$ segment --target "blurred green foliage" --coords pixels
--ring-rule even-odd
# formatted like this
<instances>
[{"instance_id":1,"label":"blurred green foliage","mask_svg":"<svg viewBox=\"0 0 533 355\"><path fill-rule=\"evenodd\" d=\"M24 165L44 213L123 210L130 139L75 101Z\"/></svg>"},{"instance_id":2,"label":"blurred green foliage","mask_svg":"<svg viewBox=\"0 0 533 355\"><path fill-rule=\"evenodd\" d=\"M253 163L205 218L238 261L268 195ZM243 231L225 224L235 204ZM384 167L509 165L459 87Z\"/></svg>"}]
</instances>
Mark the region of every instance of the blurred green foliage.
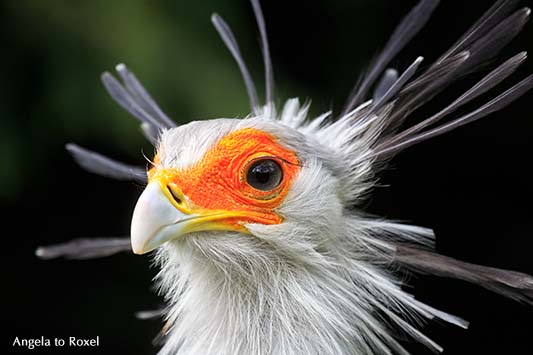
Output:
<instances>
[{"instance_id":1,"label":"blurred green foliage","mask_svg":"<svg viewBox=\"0 0 533 355\"><path fill-rule=\"evenodd\" d=\"M225 17L237 28L243 28L250 19L247 8L234 1L232 7L220 1L197 1L193 6L188 2L120 1L46 1L24 0L3 2L3 30L2 87L2 105L0 109L0 148L2 155L0 174L0 197L12 200L24 185L26 179L34 179L36 171L42 172L61 139L66 138L81 143L98 140L112 143L114 153L131 159L139 159L139 147L150 150L139 133L138 123L110 99L98 80L101 72L113 69L113 65L124 62L134 71L167 113L179 123L200 118L245 115L248 111L248 103L238 71L210 23L209 16L215 8L223 9ZM255 59L259 59L254 32L238 33L246 57L253 50ZM260 62L251 67L260 75Z\"/></svg>"},{"instance_id":2,"label":"blurred green foliage","mask_svg":"<svg viewBox=\"0 0 533 355\"><path fill-rule=\"evenodd\" d=\"M142 163L141 149L149 156L153 148L141 136L137 122L110 99L98 80L104 70L113 71L113 65L124 62L132 69L167 114L179 123L205 118L245 116L249 111L248 102L238 69L210 23L212 11L219 11L234 30L244 56L258 85L258 91L262 92L262 67L257 33L251 9L246 0L158 1L139 0L121 1L14 0L0 2L0 149L2 161L0 165L0 199L13 203L26 187L46 189L47 182L61 174L50 167L59 165L58 157L67 155L62 151L65 143L73 141L130 162ZM417 1L357 0L319 1L297 0L286 2L272 0L263 4L266 17L280 99L297 96L314 100L313 111L319 113L339 105L372 57L385 42L399 20ZM421 54L430 60L443 52L494 1L486 0L476 4L457 1L443 2L428 26L390 65L401 68ZM514 42L513 54L528 47L532 39L531 29L527 28ZM36 175L47 178L35 185Z\"/></svg>"}]
</instances>

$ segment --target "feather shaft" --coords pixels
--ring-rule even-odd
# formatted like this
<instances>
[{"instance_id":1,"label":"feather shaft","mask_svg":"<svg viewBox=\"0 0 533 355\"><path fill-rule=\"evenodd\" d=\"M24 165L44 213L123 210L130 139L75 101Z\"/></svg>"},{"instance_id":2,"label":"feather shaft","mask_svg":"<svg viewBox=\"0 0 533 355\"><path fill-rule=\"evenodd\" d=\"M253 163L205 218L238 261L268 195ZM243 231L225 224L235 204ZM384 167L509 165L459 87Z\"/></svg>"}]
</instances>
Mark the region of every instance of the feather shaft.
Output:
<instances>
[{"instance_id":1,"label":"feather shaft","mask_svg":"<svg viewBox=\"0 0 533 355\"><path fill-rule=\"evenodd\" d=\"M403 245L398 245L396 261L402 266L412 271L444 277L448 277L465 281L475 284L512 299L530 304L533 304L533 277L529 275L519 272L478 265L461 261L450 257Z\"/></svg>"},{"instance_id":2,"label":"feather shaft","mask_svg":"<svg viewBox=\"0 0 533 355\"><path fill-rule=\"evenodd\" d=\"M265 73L265 82L266 100L265 104L269 104L274 102L274 97L275 85L273 72L273 68L271 58L270 51L265 22L262 9L260 4L258 0L251 0L252 5L258 27L259 29L261 41L261 46L263 58Z\"/></svg>"},{"instance_id":3,"label":"feather shaft","mask_svg":"<svg viewBox=\"0 0 533 355\"><path fill-rule=\"evenodd\" d=\"M129 165L113 160L102 155L91 151L74 144L67 144L66 148L80 166L86 170L93 173L118 180L132 180L144 183L147 181L146 172L143 168Z\"/></svg>"},{"instance_id":4,"label":"feather shaft","mask_svg":"<svg viewBox=\"0 0 533 355\"><path fill-rule=\"evenodd\" d=\"M395 30L382 51L373 64L372 68L364 78L360 85L356 86L349 97L341 115L342 117L348 112L362 103L365 99L368 92L375 81L389 63L403 48L425 25L428 21L431 15L439 3L439 0L421 0L409 13L401 22Z\"/></svg>"},{"instance_id":5,"label":"feather shaft","mask_svg":"<svg viewBox=\"0 0 533 355\"><path fill-rule=\"evenodd\" d=\"M216 13L211 16L212 22L219 35L237 63L245 84L249 98L251 107L254 113L258 114L260 105L255 84L245 63L236 40L230 28L224 20Z\"/></svg>"},{"instance_id":6,"label":"feather shaft","mask_svg":"<svg viewBox=\"0 0 533 355\"><path fill-rule=\"evenodd\" d=\"M131 243L129 238L80 238L78 239L74 239L65 243L38 247L35 252L36 256L44 260L62 257L68 259L78 259L76 260L91 259L105 257L122 252L131 252Z\"/></svg>"}]
</instances>

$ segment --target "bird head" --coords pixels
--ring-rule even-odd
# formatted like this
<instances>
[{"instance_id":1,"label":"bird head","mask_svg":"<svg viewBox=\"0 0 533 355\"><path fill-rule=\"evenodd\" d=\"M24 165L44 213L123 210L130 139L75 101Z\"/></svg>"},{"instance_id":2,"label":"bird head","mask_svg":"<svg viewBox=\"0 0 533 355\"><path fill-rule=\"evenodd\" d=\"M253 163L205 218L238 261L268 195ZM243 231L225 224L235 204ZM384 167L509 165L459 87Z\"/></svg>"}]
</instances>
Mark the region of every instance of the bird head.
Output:
<instances>
[{"instance_id":1,"label":"bird head","mask_svg":"<svg viewBox=\"0 0 533 355\"><path fill-rule=\"evenodd\" d=\"M221 119L194 122L167 130L161 134L156 154L148 174L148 185L137 202L131 223L131 239L133 251L140 255L163 245L173 248L199 248L203 251L213 251L208 255L220 255L238 250L286 257L312 251L325 244L323 239L336 234L325 233L324 228L340 227L345 203L341 176L346 176L348 172L339 162L344 160L310 135L292 127L285 122L261 116L241 120ZM305 115L305 108L299 115Z\"/></svg>"}]
</instances>

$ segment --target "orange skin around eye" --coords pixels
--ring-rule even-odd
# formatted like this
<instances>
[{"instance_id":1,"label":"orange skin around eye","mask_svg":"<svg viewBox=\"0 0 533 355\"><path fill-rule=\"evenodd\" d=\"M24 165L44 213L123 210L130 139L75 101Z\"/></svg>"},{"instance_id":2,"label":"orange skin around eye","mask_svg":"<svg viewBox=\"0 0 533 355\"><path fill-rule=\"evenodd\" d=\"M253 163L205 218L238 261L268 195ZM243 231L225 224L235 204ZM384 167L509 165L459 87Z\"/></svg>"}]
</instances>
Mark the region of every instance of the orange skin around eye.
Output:
<instances>
[{"instance_id":1,"label":"orange skin around eye","mask_svg":"<svg viewBox=\"0 0 533 355\"><path fill-rule=\"evenodd\" d=\"M260 130L248 128L230 133L219 141L214 147L207 151L203 158L192 166L186 169L158 169L157 165L149 171L149 181L158 181L163 185L178 189L186 196L193 210L224 211L235 212L240 216L222 222L238 227L245 223L280 224L283 219L274 211L284 199L296 175L300 169L300 164L295 153L279 145L274 137ZM283 177L279 186L270 191L263 191L255 189L246 182L246 171L256 161L261 158L275 160L283 170Z\"/></svg>"}]
</instances>

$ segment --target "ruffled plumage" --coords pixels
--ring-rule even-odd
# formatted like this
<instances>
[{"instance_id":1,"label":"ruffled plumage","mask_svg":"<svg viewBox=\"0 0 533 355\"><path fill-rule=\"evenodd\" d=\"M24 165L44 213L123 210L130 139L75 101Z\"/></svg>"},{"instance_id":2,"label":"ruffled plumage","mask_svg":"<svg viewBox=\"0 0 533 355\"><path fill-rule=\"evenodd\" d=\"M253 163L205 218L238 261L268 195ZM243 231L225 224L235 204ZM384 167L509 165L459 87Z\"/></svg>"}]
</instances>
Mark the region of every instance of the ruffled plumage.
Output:
<instances>
[{"instance_id":1,"label":"ruffled plumage","mask_svg":"<svg viewBox=\"0 0 533 355\"><path fill-rule=\"evenodd\" d=\"M264 19L258 0L251 0L258 24L265 67L265 102L261 103L250 73L243 60L236 40L229 27L219 15L213 15L212 21L239 66L251 104L251 115L243 120L219 119L177 127L159 107L131 72L122 64L116 67L122 83L106 72L101 79L114 100L140 121L144 133L160 152L171 152L177 141L187 143L179 154L162 154L166 165L193 164L213 142L236 129L251 127L266 131L297 153L302 162L302 170L279 212L286 220L278 226L248 225L248 229L257 239L232 232L202 232L168 243L158 250L155 260L161 269L157 279L161 291L168 303L165 313L164 343L159 354L194 354L205 353L228 354L407 354L396 336L406 334L437 352L443 349L419 330L421 324L435 318L466 328L466 321L423 304L402 289L404 272L426 273L469 281L516 300L533 304L533 278L521 273L469 264L435 253L433 232L429 229L397 223L366 214L358 208L371 191L377 180L376 174L394 155L408 147L500 110L533 87L533 76L529 76L485 103L442 124L444 119L494 88L516 71L527 57L525 52L519 53L498 65L470 89L438 112L408 128L403 128L403 123L410 114L464 76L480 69L519 33L529 18L529 8L516 10L518 1L498 0L444 55L421 71L422 57L417 58L402 72L387 67L391 60L425 25L438 4L438 0L422 0L401 22L371 68L352 92L338 118L329 111L315 118L308 118L309 104L300 105L298 99L289 99L279 111L275 104L274 80ZM130 250L128 238L108 240L84 240L64 245L39 249L36 254L45 258L57 257L90 258ZM118 162L74 145L68 145L69 150L81 166L92 172L123 180L147 181L143 169Z\"/></svg>"}]
</instances>

